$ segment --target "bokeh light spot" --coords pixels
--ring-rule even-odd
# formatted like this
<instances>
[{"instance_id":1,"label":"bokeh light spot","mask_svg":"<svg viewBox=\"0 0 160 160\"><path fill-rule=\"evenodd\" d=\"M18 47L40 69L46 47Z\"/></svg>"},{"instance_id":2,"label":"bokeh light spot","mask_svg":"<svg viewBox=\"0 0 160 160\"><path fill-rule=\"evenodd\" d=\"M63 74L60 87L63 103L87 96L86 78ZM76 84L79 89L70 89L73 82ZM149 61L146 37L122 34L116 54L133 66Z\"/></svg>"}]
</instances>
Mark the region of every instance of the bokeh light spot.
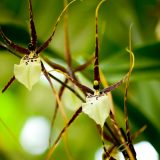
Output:
<instances>
[{"instance_id":1,"label":"bokeh light spot","mask_svg":"<svg viewBox=\"0 0 160 160\"><path fill-rule=\"evenodd\" d=\"M32 117L27 120L22 129L20 137L20 142L25 151L26 151L31 154L35 154L36 155L44 153L45 151L48 147L48 143L50 132L50 125L47 119L43 117Z\"/></svg>"}]
</instances>

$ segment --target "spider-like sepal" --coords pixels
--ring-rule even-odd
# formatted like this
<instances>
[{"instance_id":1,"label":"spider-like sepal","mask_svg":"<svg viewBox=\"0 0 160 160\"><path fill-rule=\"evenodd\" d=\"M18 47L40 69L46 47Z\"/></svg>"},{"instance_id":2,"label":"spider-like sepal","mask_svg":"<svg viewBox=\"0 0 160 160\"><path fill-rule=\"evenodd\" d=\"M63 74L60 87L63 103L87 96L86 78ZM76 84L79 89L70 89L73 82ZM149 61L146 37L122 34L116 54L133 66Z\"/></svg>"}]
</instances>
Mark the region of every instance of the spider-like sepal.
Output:
<instances>
[{"instance_id":1,"label":"spider-like sepal","mask_svg":"<svg viewBox=\"0 0 160 160\"><path fill-rule=\"evenodd\" d=\"M11 85L14 81L15 80L15 76L13 76L5 86L2 90L2 93L4 93Z\"/></svg>"},{"instance_id":2,"label":"spider-like sepal","mask_svg":"<svg viewBox=\"0 0 160 160\"><path fill-rule=\"evenodd\" d=\"M30 23L31 37L32 50L35 50L36 49L37 37L35 26L34 22L33 17L32 5L31 0L29 0L29 9Z\"/></svg>"},{"instance_id":3,"label":"spider-like sepal","mask_svg":"<svg viewBox=\"0 0 160 160\"><path fill-rule=\"evenodd\" d=\"M0 34L9 47L10 47L16 51L21 53L22 54L28 54L31 52L29 50L18 45L11 41L4 33L1 28L0 26Z\"/></svg>"},{"instance_id":4,"label":"spider-like sepal","mask_svg":"<svg viewBox=\"0 0 160 160\"><path fill-rule=\"evenodd\" d=\"M110 92L120 86L124 81L124 79L121 80L114 84L108 87L103 89L102 91L101 89L101 93L106 93Z\"/></svg>"},{"instance_id":5,"label":"spider-like sepal","mask_svg":"<svg viewBox=\"0 0 160 160\"><path fill-rule=\"evenodd\" d=\"M98 12L100 7L103 2L105 2L105 0L102 0L98 5L95 12L95 24L96 28L95 41L96 41L95 44L95 55L94 70L94 83L95 81L98 82L95 86L94 84L93 87L95 90L99 90L100 79L99 66L99 43L98 28Z\"/></svg>"},{"instance_id":6,"label":"spider-like sepal","mask_svg":"<svg viewBox=\"0 0 160 160\"><path fill-rule=\"evenodd\" d=\"M58 18L52 32L51 36L37 49L36 53L39 54L40 53L47 48L50 42L51 42L56 30L59 23L61 19L61 18L71 4L77 0L72 0L69 4L68 2L68 6L67 4L66 6L61 13Z\"/></svg>"}]
</instances>

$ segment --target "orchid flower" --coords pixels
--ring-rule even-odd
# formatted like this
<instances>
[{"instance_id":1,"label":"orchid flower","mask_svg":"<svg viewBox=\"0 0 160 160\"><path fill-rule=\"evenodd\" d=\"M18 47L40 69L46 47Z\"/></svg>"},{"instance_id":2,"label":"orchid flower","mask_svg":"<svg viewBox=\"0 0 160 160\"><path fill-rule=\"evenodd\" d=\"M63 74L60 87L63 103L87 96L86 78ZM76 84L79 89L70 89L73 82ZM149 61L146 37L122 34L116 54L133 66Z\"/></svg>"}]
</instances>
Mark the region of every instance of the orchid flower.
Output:
<instances>
[{"instance_id":1,"label":"orchid flower","mask_svg":"<svg viewBox=\"0 0 160 160\"><path fill-rule=\"evenodd\" d=\"M46 160L50 159L58 143L65 132L73 122L82 112L89 116L92 120L94 120L96 124L100 126L101 133L102 137L104 124L107 118L112 114L111 109L111 102L107 93L110 92L118 87L123 83L127 81L130 75L134 65L134 55L132 51L130 45L128 50L127 51L130 56L130 67L128 72L127 73L121 80L114 84L109 86L108 87L101 90L99 86L101 82L100 78L99 67L99 49L98 30L98 12L99 8L101 5L105 0L101 0L96 9L96 17L95 15L96 21L96 43L94 61L95 59L94 66L94 77L93 86L94 90L78 82L77 80L70 76L66 73L64 73L65 76L84 92L86 96L85 102L83 102L81 106L77 109L70 119L61 131L53 144L50 148L47 155ZM107 151L105 147L103 142L103 145L106 156L107 154L111 159L115 160ZM62 71L56 70L60 73ZM103 141L103 137L102 140Z\"/></svg>"},{"instance_id":2,"label":"orchid flower","mask_svg":"<svg viewBox=\"0 0 160 160\"><path fill-rule=\"evenodd\" d=\"M45 69L43 64L40 58L39 54L46 49L52 40L59 22L60 22L62 16L67 9L75 0L72 1L63 9L56 22L51 35L39 48L37 45L37 36L35 27L33 19L33 15L32 8L31 0L29 0L29 13L30 19L31 39L27 49L18 45L11 41L3 32L1 28L0 29L0 34L6 43L6 46L5 48L11 52L13 53L15 51L20 53L24 56L21 59L19 64L15 64L14 67L14 75L2 91L3 92L10 86L12 82L16 79L28 89L31 90L34 84L35 85L37 83L40 77L42 69L44 71ZM5 46L5 45L0 45L3 47ZM11 48L12 50L8 49Z\"/></svg>"}]
</instances>

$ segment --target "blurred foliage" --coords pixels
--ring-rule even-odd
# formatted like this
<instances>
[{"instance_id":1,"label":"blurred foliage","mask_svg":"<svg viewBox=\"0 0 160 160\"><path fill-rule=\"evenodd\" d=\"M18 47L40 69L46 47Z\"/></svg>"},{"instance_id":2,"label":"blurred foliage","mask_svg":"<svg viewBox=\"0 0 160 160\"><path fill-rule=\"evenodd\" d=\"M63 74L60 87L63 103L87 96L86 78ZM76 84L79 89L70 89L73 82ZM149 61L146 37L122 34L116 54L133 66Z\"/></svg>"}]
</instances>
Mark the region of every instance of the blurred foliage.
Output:
<instances>
[{"instance_id":1,"label":"blurred foliage","mask_svg":"<svg viewBox=\"0 0 160 160\"><path fill-rule=\"evenodd\" d=\"M141 127L145 124L149 127L140 135L136 142L143 140L148 140L156 149L160 153L160 126L159 122L160 104L159 94L160 88L160 26L158 29L158 23L160 20L160 0L108 0L102 7L99 14L100 53L100 66L106 77L107 81L111 84L121 79L128 69L129 65L129 57L125 50L128 45L128 33L129 27L133 22L132 40L135 57L135 67L132 76L129 90L128 103L129 117L131 124L132 133ZM16 81L5 93L0 95L0 117L6 124L10 130L12 130L16 137L19 137L23 125L28 118L35 115L41 115L46 117L51 120L54 106L53 97L48 84L42 78L41 81L35 86L31 92L27 91L23 86ZM94 21L95 9L99 1L97 0L77 0L69 9L69 30L70 44L73 60L73 65L81 64L91 57L94 51L95 43L95 23ZM28 5L27 0L1 0L0 5L0 22L6 35L16 43L26 46L29 40L29 32ZM86 116L82 114L72 125L68 131L68 141L70 150L74 159L81 160L93 159L95 152L102 145L94 123ZM47 1L32 0L34 17L36 26L39 44L46 40L52 30L57 17L63 8L63 0L45 0ZM9 159L13 160L24 159L44 159L44 156L33 156L26 153L18 146L15 140L9 133L1 122L0 125L0 159ZM50 46L44 53L52 58L57 62L65 66L64 51L64 41L63 20L59 25L53 40ZM0 88L2 89L13 73L13 65L19 62L18 58L6 51L0 50ZM116 108L116 112L120 125L124 126L123 107L123 103L124 85L113 91L113 98ZM90 86L93 79L93 64L80 75L84 82L88 82ZM60 143L53 156L59 159L65 159L64 143ZM57 119L55 128L56 132L60 131L63 125L61 114L59 114ZM66 109L67 115L70 116L74 112ZM66 99L70 98L67 93L62 97ZM60 87L55 83L57 89ZM79 104L71 103L77 106Z\"/></svg>"}]
</instances>

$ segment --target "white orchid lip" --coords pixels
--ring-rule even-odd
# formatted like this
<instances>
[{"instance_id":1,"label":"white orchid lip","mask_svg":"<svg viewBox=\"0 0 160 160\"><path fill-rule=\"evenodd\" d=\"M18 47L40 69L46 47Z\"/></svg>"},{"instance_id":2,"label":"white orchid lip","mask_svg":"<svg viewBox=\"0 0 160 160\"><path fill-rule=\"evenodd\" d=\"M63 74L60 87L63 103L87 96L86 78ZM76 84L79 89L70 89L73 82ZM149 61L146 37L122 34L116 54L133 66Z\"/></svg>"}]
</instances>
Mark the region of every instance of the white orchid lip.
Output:
<instances>
[{"instance_id":1,"label":"white orchid lip","mask_svg":"<svg viewBox=\"0 0 160 160\"><path fill-rule=\"evenodd\" d=\"M33 85L37 83L40 78L41 72L41 62L39 56L33 51L28 55L26 55L21 59L20 64L17 65L16 63L14 66L14 72L15 78L27 88L30 90L32 89Z\"/></svg>"},{"instance_id":2,"label":"white orchid lip","mask_svg":"<svg viewBox=\"0 0 160 160\"><path fill-rule=\"evenodd\" d=\"M86 103L83 103L82 106L82 111L86 114L98 124L102 127L103 127L103 126L105 122L105 121L109 115L109 114L111 107L111 103L109 97L105 94L93 94L95 95L90 95L86 97Z\"/></svg>"}]
</instances>

